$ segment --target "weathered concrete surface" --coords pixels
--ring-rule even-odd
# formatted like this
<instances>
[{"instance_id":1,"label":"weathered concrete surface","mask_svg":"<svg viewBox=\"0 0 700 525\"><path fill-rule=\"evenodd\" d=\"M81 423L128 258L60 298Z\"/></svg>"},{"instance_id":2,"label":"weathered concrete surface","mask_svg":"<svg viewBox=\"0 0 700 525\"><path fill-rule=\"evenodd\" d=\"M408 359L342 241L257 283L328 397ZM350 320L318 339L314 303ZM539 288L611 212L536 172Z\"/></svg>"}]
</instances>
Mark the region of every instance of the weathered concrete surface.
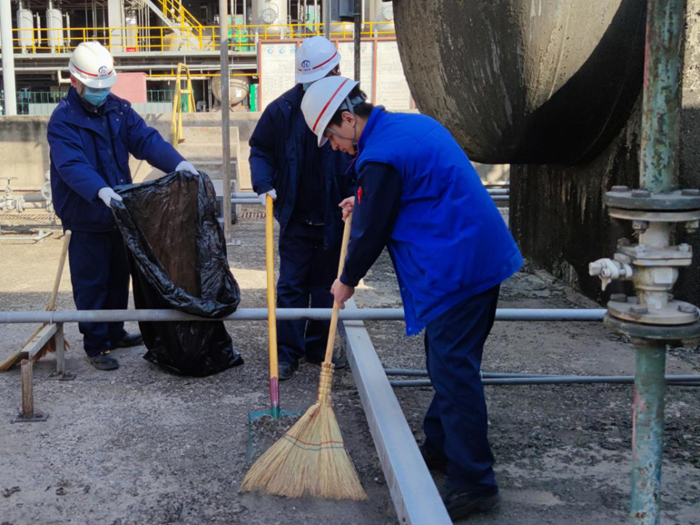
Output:
<instances>
[{"instance_id":1,"label":"weathered concrete surface","mask_svg":"<svg viewBox=\"0 0 700 525\"><path fill-rule=\"evenodd\" d=\"M645 1L634 0L525 0L491 1L400 0L394 6L398 42L406 77L417 105L423 113L433 116L446 125L474 161L486 163L571 163L591 158L602 149L625 121L640 85L637 77L642 73Z\"/></svg>"},{"instance_id":2,"label":"weathered concrete surface","mask_svg":"<svg viewBox=\"0 0 700 525\"><path fill-rule=\"evenodd\" d=\"M48 376L55 368L55 358L49 355L35 366L35 406L51 415L46 423L10 425L21 401L18 369L0 375L0 523L11 525L160 525L164 524L289 525L395 525L397 521L350 371L338 371L334 377L333 400L343 437L370 498L364 502L337 502L238 494L239 484L245 472L246 413L268 407L267 334L265 322L231 322L226 325L247 364L206 379L174 376L143 360L144 346L115 352L123 367L115 372L98 372L85 361L76 324L66 325L68 341L74 346L66 357L68 369L78 374L74 382L57 382ZM632 387L623 385L563 385L555 386L486 387L491 439L497 460L497 476L504 498L500 511L463 522L469 525L608 525L625 523L629 499ZM485 347L484 371L543 373L628 375L634 371L634 350L600 323L529 323L497 322ZM670 388L667 397L663 483L663 525L700 524L700 405L697 388ZM43 310L51 289L62 240L52 237L37 245L0 243L0 310ZM242 308L265 306L264 221L244 219L234 227L234 237L242 243L229 249L229 261L242 290ZM588 308L596 305L543 272L527 266L503 285L500 306L504 308ZM425 368L425 357L422 337L407 338L402 322L371 322L367 327L384 367ZM360 307L399 307L400 295L388 255L383 254L355 295ZM304 364L295 378L281 385L282 407L302 410L314 401L318 385L318 368ZM422 418L432 398L432 389L397 389L397 396L417 440L422 440ZM19 347L36 327L29 325L0 325L0 360ZM700 355L673 350L668 358L668 373L700 373ZM73 308L68 268L58 296L58 309ZM268 427L269 434L255 435L258 452L280 435Z\"/></svg>"},{"instance_id":3,"label":"weathered concrete surface","mask_svg":"<svg viewBox=\"0 0 700 525\"><path fill-rule=\"evenodd\" d=\"M639 157L641 122L641 94L639 94L631 115L624 127L602 153L589 162L572 166L550 165L512 166L511 183L511 224L513 232L523 251L534 263L578 286L589 297L603 299L599 279L588 276L588 263L601 257L612 257L617 238L632 235L630 221L611 221L603 204L603 193L615 183L639 187ZM700 60L700 0L688 0L684 74L683 75L683 106L681 118L680 172L679 179L682 187L700 187L700 154L697 145L700 138L700 72L697 65ZM680 270L681 277L674 292L678 298L700 303L700 262L696 258L693 268ZM700 237L680 232L678 239L693 244L697 250L700 245ZM612 292L624 285L616 284L607 289ZM575 125L571 130L572 135L577 134Z\"/></svg>"}]
</instances>

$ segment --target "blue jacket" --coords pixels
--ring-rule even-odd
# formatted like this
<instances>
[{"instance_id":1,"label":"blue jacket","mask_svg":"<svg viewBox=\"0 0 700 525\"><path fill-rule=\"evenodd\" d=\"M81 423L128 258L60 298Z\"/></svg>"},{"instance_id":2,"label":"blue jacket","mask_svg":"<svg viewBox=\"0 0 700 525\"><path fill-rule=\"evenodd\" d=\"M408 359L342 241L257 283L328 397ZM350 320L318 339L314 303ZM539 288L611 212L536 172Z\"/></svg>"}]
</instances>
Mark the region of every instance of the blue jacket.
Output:
<instances>
[{"instance_id":1,"label":"blue jacket","mask_svg":"<svg viewBox=\"0 0 700 525\"><path fill-rule=\"evenodd\" d=\"M101 188L128 184L132 182L129 166L129 154L167 173L172 172L183 158L155 129L147 126L144 121L131 107L129 102L110 94L103 106L93 113L82 103L76 91L72 88L55 109L49 122L47 135L50 149L52 198L56 212L66 229L90 232L111 231L117 229L111 210L96 196Z\"/></svg>"},{"instance_id":2,"label":"blue jacket","mask_svg":"<svg viewBox=\"0 0 700 525\"><path fill-rule=\"evenodd\" d=\"M311 140L316 140L315 136L307 126L301 111L301 103L304 93L302 85L298 84L268 105L261 117L249 141L251 147L250 160L251 176L254 191L259 194L275 189L277 196L274 207L274 214L284 232L294 211L303 159L301 157L303 150L302 139L308 134ZM350 196L354 193L351 178L345 174L350 163L351 159L348 155L333 151L329 143L322 148L322 168L325 174L326 185L324 243L325 248L339 244L342 237L342 217L338 204L346 197Z\"/></svg>"},{"instance_id":3,"label":"blue jacket","mask_svg":"<svg viewBox=\"0 0 700 525\"><path fill-rule=\"evenodd\" d=\"M358 173L367 163L376 162L392 165L401 176L401 201L397 219L391 235L389 249L396 271L404 305L407 334L413 335L439 316L458 304L501 283L521 267L523 259L508 228L468 158L447 130L435 120L425 116L413 114L388 113L382 108L375 108L367 121L359 142Z\"/></svg>"}]
</instances>

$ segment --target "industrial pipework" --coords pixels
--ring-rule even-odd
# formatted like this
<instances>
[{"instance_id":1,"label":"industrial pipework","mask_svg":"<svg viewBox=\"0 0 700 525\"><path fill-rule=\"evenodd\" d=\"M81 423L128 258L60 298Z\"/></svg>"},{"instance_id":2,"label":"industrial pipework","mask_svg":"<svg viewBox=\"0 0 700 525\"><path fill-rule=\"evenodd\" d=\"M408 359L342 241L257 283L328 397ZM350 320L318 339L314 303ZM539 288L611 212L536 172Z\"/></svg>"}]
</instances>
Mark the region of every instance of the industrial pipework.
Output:
<instances>
[{"instance_id":1,"label":"industrial pipework","mask_svg":"<svg viewBox=\"0 0 700 525\"><path fill-rule=\"evenodd\" d=\"M679 159L680 75L682 66L681 43L684 28L685 0L648 0L641 145L640 189L615 186L606 195L606 203L613 218L631 221L639 242L621 238L613 259L601 259L589 265L590 274L601 277L604 289L610 281L617 279L632 281L637 295L614 294L607 306L606 326L617 332L631 337L636 353L635 394L634 399L632 492L630 518L632 524L655 525L660 524L661 473L663 442L666 345L674 341L697 340L700 336L699 312L694 305L674 299L672 293L680 269L692 264L692 248L686 244L675 245L672 239L676 224L680 223L689 231L697 231L700 218L700 191L696 189L679 189L677 179Z\"/></svg>"}]
</instances>

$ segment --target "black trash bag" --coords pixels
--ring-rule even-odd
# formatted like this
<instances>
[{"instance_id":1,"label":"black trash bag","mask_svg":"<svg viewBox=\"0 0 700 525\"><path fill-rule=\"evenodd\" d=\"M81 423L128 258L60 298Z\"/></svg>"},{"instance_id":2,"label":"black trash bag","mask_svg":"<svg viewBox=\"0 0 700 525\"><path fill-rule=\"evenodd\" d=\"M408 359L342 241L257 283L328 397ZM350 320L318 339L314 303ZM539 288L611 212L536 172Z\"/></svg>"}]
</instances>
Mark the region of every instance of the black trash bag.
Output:
<instances>
[{"instance_id":1,"label":"black trash bag","mask_svg":"<svg viewBox=\"0 0 700 525\"><path fill-rule=\"evenodd\" d=\"M229 267L224 236L215 214L215 190L207 174L194 175L188 172L174 172L159 179L136 185L121 186L115 189L124 202L112 201L112 208L117 224L127 246L133 282L136 309L174 309L201 317L216 318L234 313L240 302L240 289ZM234 348L223 322L197 321L191 322L140 322L140 329L148 351L144 358L177 373L192 376L207 376L244 363Z\"/></svg>"}]
</instances>

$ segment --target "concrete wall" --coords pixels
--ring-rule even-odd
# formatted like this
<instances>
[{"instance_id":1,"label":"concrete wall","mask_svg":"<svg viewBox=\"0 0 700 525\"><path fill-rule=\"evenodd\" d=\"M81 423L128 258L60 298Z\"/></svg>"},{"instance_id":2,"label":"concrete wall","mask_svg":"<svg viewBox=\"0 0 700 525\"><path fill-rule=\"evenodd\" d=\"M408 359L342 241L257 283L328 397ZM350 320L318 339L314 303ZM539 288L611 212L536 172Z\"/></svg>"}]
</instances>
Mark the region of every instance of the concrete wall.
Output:
<instances>
[{"instance_id":1,"label":"concrete wall","mask_svg":"<svg viewBox=\"0 0 700 525\"><path fill-rule=\"evenodd\" d=\"M604 151L590 162L573 166L539 165L514 165L511 169L511 226L524 254L535 264L566 280L592 298L599 300L605 299L600 290L600 280L588 275L588 263L602 257L613 257L617 239L632 234L630 221L610 221L603 203L603 193L613 185L619 184L639 187L639 158L641 119L641 88L642 78L640 73L639 82L640 92L627 122ZM700 60L700 0L688 0L683 96L680 178L681 187L700 187L700 151L697 146L700 141L700 71L696 68ZM675 289L678 298L700 303L700 262L696 257L693 268L681 270L681 278ZM683 231L678 234L678 241L691 243L699 254L700 236L696 235L691 238ZM608 288L608 295L628 285L616 284ZM574 125L570 133L577 133Z\"/></svg>"},{"instance_id":2,"label":"concrete wall","mask_svg":"<svg viewBox=\"0 0 700 525\"><path fill-rule=\"evenodd\" d=\"M49 167L49 154L46 133L48 117L40 116L20 116L14 117L2 116L0 120L0 177L17 177L11 183L16 188L39 189L45 180L44 176Z\"/></svg>"},{"instance_id":3,"label":"concrete wall","mask_svg":"<svg viewBox=\"0 0 700 525\"><path fill-rule=\"evenodd\" d=\"M14 117L2 116L0 120L0 177L17 177L11 182L14 188L19 189L38 190L45 181L45 173L49 168L49 150L46 138L49 116L20 116ZM241 173L241 189L250 188L250 175L247 161L249 153L248 140L259 118L259 113L240 113L232 112L231 117L231 126L239 128L241 144L241 158L245 160L240 163ZM194 113L183 115L183 126L208 127L220 127L220 113ZM157 129L166 139L170 136L171 114L145 115L146 122ZM132 158L130 164L135 181L139 182L160 173L146 163ZM0 190L5 189L2 183Z\"/></svg>"}]
</instances>

